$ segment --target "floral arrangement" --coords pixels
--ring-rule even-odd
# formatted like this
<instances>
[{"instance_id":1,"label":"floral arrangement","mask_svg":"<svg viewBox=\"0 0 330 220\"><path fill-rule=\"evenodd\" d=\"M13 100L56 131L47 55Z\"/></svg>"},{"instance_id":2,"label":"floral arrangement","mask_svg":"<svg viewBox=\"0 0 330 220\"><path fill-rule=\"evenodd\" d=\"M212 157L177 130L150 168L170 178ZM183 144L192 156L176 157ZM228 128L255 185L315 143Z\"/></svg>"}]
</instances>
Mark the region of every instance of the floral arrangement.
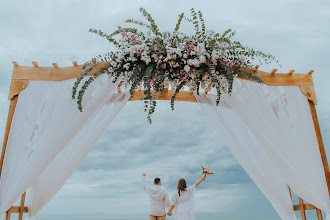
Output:
<instances>
[{"instance_id":1,"label":"floral arrangement","mask_svg":"<svg viewBox=\"0 0 330 220\"><path fill-rule=\"evenodd\" d=\"M230 29L221 34L206 29L202 13L191 8L191 17L186 17L184 13L180 14L177 23L173 32L160 32L151 15L144 9L140 7L140 12L147 19L147 23L133 19L126 20L127 23L137 24L148 30L144 32L133 28L124 28L120 27L114 32L108 35L100 30L90 29L92 33L98 34L114 44L118 50L104 55L100 55L83 65L83 71L75 82L72 93L72 98L77 99L78 107L82 112L82 102L84 93L90 84L101 74L105 73L112 77L114 82L120 80L119 86L129 87L130 94L133 95L134 90L144 90L144 96L140 99L145 101L145 109L149 123L151 124L151 116L154 112L156 107L156 99L162 95L165 88L170 86L175 92L171 99L171 107L174 111L174 103L177 95L185 86L198 94L200 89L209 90L215 87L217 94L217 105L223 94L231 94L234 79L238 74L255 81L262 83L261 79L257 76L241 70L252 67L253 60L257 59L259 64L273 62L275 57L242 45L240 42L232 40L235 33ZM191 37L178 31L183 20L193 24L196 32ZM84 77L98 65L109 61L109 65L93 75L78 89ZM114 38L119 35L119 39Z\"/></svg>"},{"instance_id":2,"label":"floral arrangement","mask_svg":"<svg viewBox=\"0 0 330 220\"><path fill-rule=\"evenodd\" d=\"M212 169L206 168L205 168L202 166L201 165L203 172L202 170L202 174L215 174L210 170Z\"/></svg>"}]
</instances>

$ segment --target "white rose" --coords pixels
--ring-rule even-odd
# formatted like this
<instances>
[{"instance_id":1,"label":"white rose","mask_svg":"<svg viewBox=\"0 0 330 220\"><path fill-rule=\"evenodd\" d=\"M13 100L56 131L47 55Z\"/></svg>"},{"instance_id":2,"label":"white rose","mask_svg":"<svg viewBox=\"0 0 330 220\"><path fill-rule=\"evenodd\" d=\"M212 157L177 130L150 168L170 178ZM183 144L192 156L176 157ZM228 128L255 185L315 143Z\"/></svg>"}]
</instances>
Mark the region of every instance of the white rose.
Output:
<instances>
[{"instance_id":1,"label":"white rose","mask_svg":"<svg viewBox=\"0 0 330 220\"><path fill-rule=\"evenodd\" d=\"M206 57L203 55L202 54L199 58L199 59L201 63L205 63L206 61Z\"/></svg>"},{"instance_id":2,"label":"white rose","mask_svg":"<svg viewBox=\"0 0 330 220\"><path fill-rule=\"evenodd\" d=\"M189 65L185 65L184 68L184 70L188 73L190 70L190 66Z\"/></svg>"}]
</instances>

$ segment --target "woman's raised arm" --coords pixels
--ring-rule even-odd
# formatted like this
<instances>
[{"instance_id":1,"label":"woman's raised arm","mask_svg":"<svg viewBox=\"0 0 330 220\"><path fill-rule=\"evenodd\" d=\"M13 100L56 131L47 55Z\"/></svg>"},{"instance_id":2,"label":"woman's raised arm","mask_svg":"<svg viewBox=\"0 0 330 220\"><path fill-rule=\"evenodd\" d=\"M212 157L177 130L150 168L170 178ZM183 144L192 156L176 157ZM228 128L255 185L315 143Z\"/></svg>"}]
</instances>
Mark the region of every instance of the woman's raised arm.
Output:
<instances>
[{"instance_id":1,"label":"woman's raised arm","mask_svg":"<svg viewBox=\"0 0 330 220\"><path fill-rule=\"evenodd\" d=\"M203 177L198 181L195 183L196 188L198 185L200 185L201 182L206 179L206 174L207 176L206 172Z\"/></svg>"}]
</instances>

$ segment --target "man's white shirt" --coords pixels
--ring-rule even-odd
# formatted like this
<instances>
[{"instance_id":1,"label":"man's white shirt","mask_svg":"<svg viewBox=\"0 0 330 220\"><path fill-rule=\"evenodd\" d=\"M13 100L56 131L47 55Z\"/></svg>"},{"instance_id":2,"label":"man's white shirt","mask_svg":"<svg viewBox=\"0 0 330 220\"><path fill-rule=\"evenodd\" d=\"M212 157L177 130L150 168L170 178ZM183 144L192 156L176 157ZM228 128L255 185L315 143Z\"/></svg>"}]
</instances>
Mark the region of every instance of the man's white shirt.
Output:
<instances>
[{"instance_id":1,"label":"man's white shirt","mask_svg":"<svg viewBox=\"0 0 330 220\"><path fill-rule=\"evenodd\" d=\"M143 176L142 179L141 184L144 190L148 193L149 197L149 205L148 212L150 215L157 216L162 216L166 214L166 212L165 207L167 210L170 206L170 201L168 195L167 190L165 189L160 185L156 185L150 186L145 184L145 176Z\"/></svg>"}]
</instances>

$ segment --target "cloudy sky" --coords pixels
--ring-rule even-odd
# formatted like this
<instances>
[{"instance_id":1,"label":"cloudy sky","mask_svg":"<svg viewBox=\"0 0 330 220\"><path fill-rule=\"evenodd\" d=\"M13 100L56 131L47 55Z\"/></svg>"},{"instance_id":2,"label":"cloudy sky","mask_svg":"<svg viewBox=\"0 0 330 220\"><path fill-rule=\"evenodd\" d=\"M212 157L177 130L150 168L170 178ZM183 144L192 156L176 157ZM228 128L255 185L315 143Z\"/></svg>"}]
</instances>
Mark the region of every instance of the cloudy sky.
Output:
<instances>
[{"instance_id":1,"label":"cloudy sky","mask_svg":"<svg viewBox=\"0 0 330 220\"><path fill-rule=\"evenodd\" d=\"M247 45L274 54L283 66L278 72L287 72L292 69L299 73L305 73L312 69L318 101L317 111L327 152L330 158L330 89L329 85L330 13L330 3L326 0L287 0L267 1L263 0L207 1L176 1L172 0L162 1L145 0L95 1L62 0L54 1L16 1L2 1L0 8L0 66L0 135L3 136L9 103L7 99L12 71L12 61L16 61L21 65L32 66L31 61L37 61L40 66L50 66L55 61L62 67L71 65L74 60L81 64L95 55L106 53L113 48L103 39L88 32L89 28L101 29L108 33L114 31L118 25L124 26L124 19L131 18L143 19L138 10L141 6L146 8L154 17L161 30L170 31L174 29L177 16L180 12L188 13L191 7L203 11L207 27L221 32L229 28L236 30L236 39ZM38 219L93 218L124 218L131 219L146 218L147 198L139 184L141 172L148 172L147 181L151 184L154 177L159 176L169 192L174 192L178 178L185 177L191 185L200 178L200 164L212 168L216 174L208 178L197 191L197 216L201 218L234 219L280 219L275 211L216 134L197 105L192 103L177 103L175 112L170 111L170 103L161 101L153 118L153 126L148 125L141 102L130 102L118 116L67 183L40 214ZM193 28L185 24L183 30L189 33ZM261 66L261 70L271 70L274 66Z\"/></svg>"}]
</instances>

